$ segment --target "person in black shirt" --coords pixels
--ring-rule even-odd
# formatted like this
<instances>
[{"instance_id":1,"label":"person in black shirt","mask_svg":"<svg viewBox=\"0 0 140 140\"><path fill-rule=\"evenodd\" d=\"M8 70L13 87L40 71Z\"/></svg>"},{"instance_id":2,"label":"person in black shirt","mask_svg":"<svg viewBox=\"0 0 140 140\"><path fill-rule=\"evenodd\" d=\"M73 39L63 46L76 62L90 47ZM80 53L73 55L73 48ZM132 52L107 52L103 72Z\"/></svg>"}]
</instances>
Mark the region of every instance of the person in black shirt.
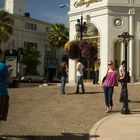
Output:
<instances>
[{"instance_id":1,"label":"person in black shirt","mask_svg":"<svg viewBox=\"0 0 140 140\"><path fill-rule=\"evenodd\" d=\"M67 79L67 63L66 62L62 62L60 66L60 68L59 72L61 76L61 82L60 91L62 95L65 94L65 87Z\"/></svg>"}]
</instances>

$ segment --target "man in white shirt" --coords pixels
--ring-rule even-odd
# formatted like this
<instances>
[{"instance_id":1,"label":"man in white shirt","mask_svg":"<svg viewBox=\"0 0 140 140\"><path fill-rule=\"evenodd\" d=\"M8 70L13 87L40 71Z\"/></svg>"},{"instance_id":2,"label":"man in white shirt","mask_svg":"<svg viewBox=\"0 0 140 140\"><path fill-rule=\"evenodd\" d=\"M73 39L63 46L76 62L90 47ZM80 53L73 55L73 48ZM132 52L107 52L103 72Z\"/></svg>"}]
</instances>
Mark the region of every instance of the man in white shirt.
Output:
<instances>
[{"instance_id":1,"label":"man in white shirt","mask_svg":"<svg viewBox=\"0 0 140 140\"><path fill-rule=\"evenodd\" d=\"M76 94L80 93L79 92L79 85L81 85L82 93L85 93L84 82L83 83L84 76L83 72L84 68L84 66L80 61L80 59L76 60L78 61L77 66L77 73L76 86Z\"/></svg>"}]
</instances>

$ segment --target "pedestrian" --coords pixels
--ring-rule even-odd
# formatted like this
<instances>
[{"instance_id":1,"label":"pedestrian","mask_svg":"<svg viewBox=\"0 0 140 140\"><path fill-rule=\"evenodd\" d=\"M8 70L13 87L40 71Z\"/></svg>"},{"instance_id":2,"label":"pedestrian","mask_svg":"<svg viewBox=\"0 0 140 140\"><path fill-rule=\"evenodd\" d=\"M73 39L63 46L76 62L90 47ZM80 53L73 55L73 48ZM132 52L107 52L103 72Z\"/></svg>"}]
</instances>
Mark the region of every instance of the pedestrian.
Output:
<instances>
[{"instance_id":1,"label":"pedestrian","mask_svg":"<svg viewBox=\"0 0 140 140\"><path fill-rule=\"evenodd\" d=\"M84 66L81 62L80 58L78 58L77 61L78 61L77 64L77 69L76 67L77 71L77 74L76 72L77 77L76 82L76 94L80 93L79 92L79 87L81 84L82 93L85 93L85 89L83 79L84 79L84 75L83 71L85 67Z\"/></svg>"},{"instance_id":2,"label":"pedestrian","mask_svg":"<svg viewBox=\"0 0 140 140\"><path fill-rule=\"evenodd\" d=\"M125 89L125 62L124 59L121 63L121 64L119 68L119 81L121 85L121 88L120 97L119 101L122 102L124 101L124 94L123 93ZM127 82L131 82L130 81L129 69L128 69L126 74L127 78ZM130 101L130 100L129 99L129 101Z\"/></svg>"},{"instance_id":3,"label":"pedestrian","mask_svg":"<svg viewBox=\"0 0 140 140\"><path fill-rule=\"evenodd\" d=\"M125 87L125 80L124 82L125 78L125 63L124 59L121 63L120 67L119 68L119 81L121 84L121 88L120 97L119 101L122 102L123 102L123 97L124 99L123 95L123 91Z\"/></svg>"},{"instance_id":4,"label":"pedestrian","mask_svg":"<svg viewBox=\"0 0 140 140\"><path fill-rule=\"evenodd\" d=\"M106 111L108 113L112 111L113 103L113 98L114 86L118 86L118 75L114 68L113 63L113 61L109 61L108 64L108 70L106 74L106 77L103 83L102 84L104 92L105 97Z\"/></svg>"},{"instance_id":5,"label":"pedestrian","mask_svg":"<svg viewBox=\"0 0 140 140\"><path fill-rule=\"evenodd\" d=\"M94 82L92 83L97 84L98 84L99 78L99 71L100 63L100 59L98 58L97 60L97 57L94 63L94 71L95 75L94 73L95 78L94 76Z\"/></svg>"},{"instance_id":6,"label":"pedestrian","mask_svg":"<svg viewBox=\"0 0 140 140\"><path fill-rule=\"evenodd\" d=\"M10 80L11 70L8 71L8 67L6 65L3 61L4 61L4 55L2 50L0 50L0 121L6 121L7 119L9 104L9 99L8 88L7 90L8 85L7 85Z\"/></svg>"},{"instance_id":7,"label":"pedestrian","mask_svg":"<svg viewBox=\"0 0 140 140\"><path fill-rule=\"evenodd\" d=\"M67 63L66 62L62 62L60 66L59 72L58 72L61 78L61 82L60 91L63 96L65 93L65 87L67 80L67 75L68 77L67 73L68 69L67 67Z\"/></svg>"}]
</instances>

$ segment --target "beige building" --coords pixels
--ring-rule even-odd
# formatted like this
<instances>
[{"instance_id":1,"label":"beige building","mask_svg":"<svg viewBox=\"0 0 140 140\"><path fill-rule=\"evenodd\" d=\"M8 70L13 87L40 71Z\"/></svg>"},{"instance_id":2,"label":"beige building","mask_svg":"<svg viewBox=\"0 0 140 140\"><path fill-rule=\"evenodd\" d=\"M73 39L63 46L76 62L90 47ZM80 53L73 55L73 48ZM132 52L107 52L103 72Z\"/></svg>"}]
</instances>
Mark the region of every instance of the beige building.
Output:
<instances>
[{"instance_id":1,"label":"beige building","mask_svg":"<svg viewBox=\"0 0 140 140\"><path fill-rule=\"evenodd\" d=\"M47 69L49 74L47 75L54 76L56 73L56 69L58 66L58 56L61 56L59 55L57 50L50 48L50 46L47 39L48 30L52 24L35 19L31 18L30 13L25 13L24 10L24 0L5 0L5 4L4 9L9 12L14 20L14 34L6 44L2 44L2 48L3 47L6 49L11 49L9 50L16 49L26 47L37 47L37 49L41 52L41 56L40 59L41 63L38 67L38 72L42 75L46 74L47 71ZM25 69L25 67L24 66L20 66L20 73L24 73ZM52 77L50 77L50 80L52 80ZM48 57L48 52L49 54L49 60ZM61 51L58 52L61 53Z\"/></svg>"}]
</instances>

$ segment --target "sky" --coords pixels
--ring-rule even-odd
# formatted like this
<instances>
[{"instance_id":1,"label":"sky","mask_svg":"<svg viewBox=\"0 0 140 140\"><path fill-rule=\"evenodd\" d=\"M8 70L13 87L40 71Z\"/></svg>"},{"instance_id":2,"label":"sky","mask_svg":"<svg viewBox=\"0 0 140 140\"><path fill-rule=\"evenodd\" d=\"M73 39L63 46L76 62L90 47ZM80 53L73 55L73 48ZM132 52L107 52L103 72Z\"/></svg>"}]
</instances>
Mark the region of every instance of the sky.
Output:
<instances>
[{"instance_id":1,"label":"sky","mask_svg":"<svg viewBox=\"0 0 140 140\"><path fill-rule=\"evenodd\" d=\"M29 12L30 13L30 17L33 18L44 21L51 23L61 23L66 25L64 26L68 26L68 13L69 9L68 7L60 8L59 9L59 5L64 4L69 4L69 1L71 0L25 0L25 12ZM3 7L4 3L4 0L0 0L0 8Z\"/></svg>"}]
</instances>

